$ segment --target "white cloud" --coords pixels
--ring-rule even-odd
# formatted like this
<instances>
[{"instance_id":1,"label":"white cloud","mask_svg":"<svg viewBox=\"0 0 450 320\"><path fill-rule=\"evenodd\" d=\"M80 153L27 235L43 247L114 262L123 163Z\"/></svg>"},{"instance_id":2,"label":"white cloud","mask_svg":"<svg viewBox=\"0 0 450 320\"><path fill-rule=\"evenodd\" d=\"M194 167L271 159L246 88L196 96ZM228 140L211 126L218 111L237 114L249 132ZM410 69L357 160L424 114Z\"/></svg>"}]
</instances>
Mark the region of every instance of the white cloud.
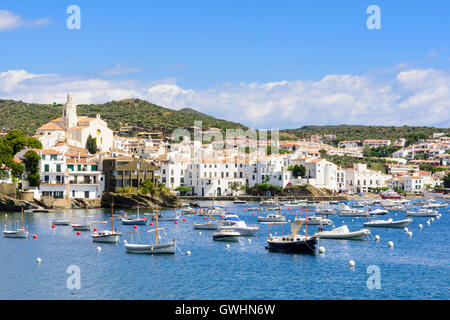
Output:
<instances>
[{"instance_id":1,"label":"white cloud","mask_svg":"<svg viewBox=\"0 0 450 320\"><path fill-rule=\"evenodd\" d=\"M191 107L203 112L220 118L243 123L256 128L293 128L308 124L334 124L417 125L450 124L450 73L434 69L410 69L395 74L390 78L381 80L375 76L367 76L338 74L328 75L317 81L284 81L264 83L244 83L234 84L226 83L202 90L195 90L178 86L174 78L145 84L135 81L72 78L55 75L31 74L24 70L11 70L0 74L0 97L5 98L44 103L63 102L68 91L72 92L77 103L103 103L107 101L129 98L141 98L169 108Z\"/></svg>"},{"instance_id":2,"label":"white cloud","mask_svg":"<svg viewBox=\"0 0 450 320\"><path fill-rule=\"evenodd\" d=\"M29 21L24 19L20 16L10 11L0 9L0 32L5 32L13 30L24 26L31 27L38 27L46 25L50 23L50 19L46 18L42 18L34 20Z\"/></svg>"}]
</instances>

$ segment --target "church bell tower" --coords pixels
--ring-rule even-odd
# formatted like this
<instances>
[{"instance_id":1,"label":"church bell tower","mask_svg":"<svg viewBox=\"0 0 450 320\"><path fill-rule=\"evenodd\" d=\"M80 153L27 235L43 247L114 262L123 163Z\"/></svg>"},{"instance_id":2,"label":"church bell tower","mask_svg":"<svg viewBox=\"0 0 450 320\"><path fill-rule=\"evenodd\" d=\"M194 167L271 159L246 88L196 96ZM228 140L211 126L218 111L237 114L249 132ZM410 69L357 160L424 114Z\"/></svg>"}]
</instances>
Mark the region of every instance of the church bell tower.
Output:
<instances>
[{"instance_id":1,"label":"church bell tower","mask_svg":"<svg viewBox=\"0 0 450 320\"><path fill-rule=\"evenodd\" d=\"M62 123L66 131L73 127L77 126L78 120L77 114L76 111L76 106L73 102L72 99L72 95L70 92L67 96L67 102L64 104L63 109Z\"/></svg>"}]
</instances>

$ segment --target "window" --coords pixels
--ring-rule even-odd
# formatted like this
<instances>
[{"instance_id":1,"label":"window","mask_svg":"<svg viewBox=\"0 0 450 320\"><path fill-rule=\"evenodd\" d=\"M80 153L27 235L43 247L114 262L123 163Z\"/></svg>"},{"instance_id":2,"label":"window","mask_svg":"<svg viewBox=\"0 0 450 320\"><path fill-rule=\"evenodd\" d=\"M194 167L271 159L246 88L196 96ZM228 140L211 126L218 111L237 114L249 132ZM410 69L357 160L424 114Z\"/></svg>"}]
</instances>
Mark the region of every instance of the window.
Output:
<instances>
[{"instance_id":1,"label":"window","mask_svg":"<svg viewBox=\"0 0 450 320\"><path fill-rule=\"evenodd\" d=\"M92 165L91 168L92 171L97 171L98 170L98 166L96 165Z\"/></svg>"},{"instance_id":2,"label":"window","mask_svg":"<svg viewBox=\"0 0 450 320\"><path fill-rule=\"evenodd\" d=\"M89 198L89 191L85 191L85 198Z\"/></svg>"},{"instance_id":3,"label":"window","mask_svg":"<svg viewBox=\"0 0 450 320\"><path fill-rule=\"evenodd\" d=\"M61 172L61 166L62 165L58 164L56 166L56 172Z\"/></svg>"},{"instance_id":4,"label":"window","mask_svg":"<svg viewBox=\"0 0 450 320\"><path fill-rule=\"evenodd\" d=\"M44 167L44 171L47 172L49 172L49 166L47 163Z\"/></svg>"},{"instance_id":5,"label":"window","mask_svg":"<svg viewBox=\"0 0 450 320\"><path fill-rule=\"evenodd\" d=\"M72 197L75 198L76 194L75 190L72 190Z\"/></svg>"},{"instance_id":6,"label":"window","mask_svg":"<svg viewBox=\"0 0 450 320\"><path fill-rule=\"evenodd\" d=\"M57 160L57 156L55 155L50 155L50 160Z\"/></svg>"},{"instance_id":7,"label":"window","mask_svg":"<svg viewBox=\"0 0 450 320\"><path fill-rule=\"evenodd\" d=\"M74 169L74 165L67 165L67 168L70 170L68 171L73 171Z\"/></svg>"}]
</instances>

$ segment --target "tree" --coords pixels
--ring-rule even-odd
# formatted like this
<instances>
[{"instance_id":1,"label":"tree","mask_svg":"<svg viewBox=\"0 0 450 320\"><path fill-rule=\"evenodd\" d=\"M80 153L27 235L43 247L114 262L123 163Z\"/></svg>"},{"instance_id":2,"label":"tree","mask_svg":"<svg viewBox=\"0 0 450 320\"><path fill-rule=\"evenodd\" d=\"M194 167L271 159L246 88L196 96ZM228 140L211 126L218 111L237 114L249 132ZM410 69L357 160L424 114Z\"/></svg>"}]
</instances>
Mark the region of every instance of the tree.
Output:
<instances>
[{"instance_id":1,"label":"tree","mask_svg":"<svg viewBox=\"0 0 450 320\"><path fill-rule=\"evenodd\" d=\"M180 193L182 196L187 194L188 193L192 193L192 188L188 186L180 186L175 189L175 191L181 192Z\"/></svg>"},{"instance_id":2,"label":"tree","mask_svg":"<svg viewBox=\"0 0 450 320\"><path fill-rule=\"evenodd\" d=\"M301 177L305 177L306 175L306 170L305 166L301 165L293 165L295 166L291 166L287 169L290 171L292 171L294 177L297 178L300 176Z\"/></svg>"},{"instance_id":3,"label":"tree","mask_svg":"<svg viewBox=\"0 0 450 320\"><path fill-rule=\"evenodd\" d=\"M11 130L5 137L5 141L11 146L12 150L12 155L14 155L25 148L26 147L40 149L42 148L42 145L40 141L35 138L29 137L23 132L21 131L15 130Z\"/></svg>"},{"instance_id":4,"label":"tree","mask_svg":"<svg viewBox=\"0 0 450 320\"><path fill-rule=\"evenodd\" d=\"M92 154L96 154L98 150L97 146L96 139L89 135L86 142L86 149L88 149L89 153Z\"/></svg>"},{"instance_id":5,"label":"tree","mask_svg":"<svg viewBox=\"0 0 450 320\"><path fill-rule=\"evenodd\" d=\"M0 181L3 180L7 180L9 177L9 172L6 170L0 170Z\"/></svg>"},{"instance_id":6,"label":"tree","mask_svg":"<svg viewBox=\"0 0 450 320\"><path fill-rule=\"evenodd\" d=\"M25 168L29 174L28 176L28 180L31 187L38 187L40 183L39 167L40 157L36 152L30 150L30 151L26 152L24 156L24 160L23 161L25 165Z\"/></svg>"},{"instance_id":7,"label":"tree","mask_svg":"<svg viewBox=\"0 0 450 320\"><path fill-rule=\"evenodd\" d=\"M233 181L235 182L229 182L228 184L229 188L234 192L232 193L239 191L244 189L242 188L246 188L242 185L242 183L238 181Z\"/></svg>"},{"instance_id":8,"label":"tree","mask_svg":"<svg viewBox=\"0 0 450 320\"><path fill-rule=\"evenodd\" d=\"M444 176L443 183L444 188L450 188L450 172L449 172Z\"/></svg>"}]
</instances>

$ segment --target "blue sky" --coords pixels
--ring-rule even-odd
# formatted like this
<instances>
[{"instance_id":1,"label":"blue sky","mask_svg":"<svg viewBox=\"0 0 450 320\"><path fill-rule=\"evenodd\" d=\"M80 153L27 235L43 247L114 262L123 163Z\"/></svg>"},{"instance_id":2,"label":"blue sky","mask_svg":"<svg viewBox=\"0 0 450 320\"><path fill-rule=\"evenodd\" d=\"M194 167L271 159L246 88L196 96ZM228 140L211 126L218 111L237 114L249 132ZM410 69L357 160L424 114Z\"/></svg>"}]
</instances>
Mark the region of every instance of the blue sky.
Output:
<instances>
[{"instance_id":1,"label":"blue sky","mask_svg":"<svg viewBox=\"0 0 450 320\"><path fill-rule=\"evenodd\" d=\"M189 106L210 114L258 127L296 127L306 124L329 124L350 123L373 124L416 124L449 126L448 82L450 69L450 1L363 1L359 0L333 1L196 1L15 1L3 0L0 9L21 18L22 24L3 30L0 16L0 72L5 90L0 88L0 97L47 102L62 99L64 89L74 91L74 98L84 102L105 102L113 98L124 98L128 95L146 99L173 108ZM66 8L73 3L81 7L81 30L67 30L66 25ZM366 26L366 9L372 3L381 8L381 30L369 30ZM398 107L415 114L400 119L395 111ZM386 98L379 100L380 92L385 93L388 86ZM88 82L96 92L87 92ZM373 116L378 109L383 115Z\"/></svg>"}]
</instances>

